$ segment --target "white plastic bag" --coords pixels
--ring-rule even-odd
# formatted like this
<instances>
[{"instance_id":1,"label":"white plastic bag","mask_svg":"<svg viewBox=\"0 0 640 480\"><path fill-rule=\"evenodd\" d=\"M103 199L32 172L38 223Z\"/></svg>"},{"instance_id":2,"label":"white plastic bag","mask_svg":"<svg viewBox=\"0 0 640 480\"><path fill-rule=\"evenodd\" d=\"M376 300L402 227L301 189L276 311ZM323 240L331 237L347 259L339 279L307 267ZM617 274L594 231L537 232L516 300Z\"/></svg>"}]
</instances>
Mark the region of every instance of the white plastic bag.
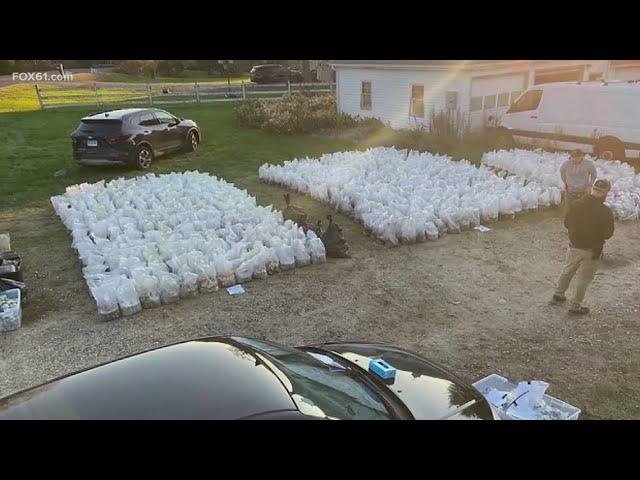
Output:
<instances>
[{"instance_id":1,"label":"white plastic bag","mask_svg":"<svg viewBox=\"0 0 640 480\"><path fill-rule=\"evenodd\" d=\"M180 287L178 281L177 276L169 273L161 272L158 277L159 281L159 286L161 301L162 304L168 304L176 301L179 299Z\"/></svg>"},{"instance_id":2,"label":"white plastic bag","mask_svg":"<svg viewBox=\"0 0 640 480\"><path fill-rule=\"evenodd\" d=\"M309 245L311 252L311 261L313 264L326 263L326 252L325 247L322 241L317 237L310 239Z\"/></svg>"},{"instance_id":3,"label":"white plastic bag","mask_svg":"<svg viewBox=\"0 0 640 480\"><path fill-rule=\"evenodd\" d=\"M307 266L311 264L311 258L304 245L303 241L299 239L293 240L293 247L295 262L295 267L302 267Z\"/></svg>"},{"instance_id":4,"label":"white plastic bag","mask_svg":"<svg viewBox=\"0 0 640 480\"><path fill-rule=\"evenodd\" d=\"M194 273L188 272L184 272L180 277L180 289L179 294L180 298L192 298L197 296L198 290L198 275Z\"/></svg>"},{"instance_id":5,"label":"white plastic bag","mask_svg":"<svg viewBox=\"0 0 640 480\"><path fill-rule=\"evenodd\" d=\"M137 274L133 273L132 275L141 304L143 308L153 308L161 306L161 301L159 285L159 281L157 277L144 273Z\"/></svg>"},{"instance_id":6,"label":"white plastic bag","mask_svg":"<svg viewBox=\"0 0 640 480\"><path fill-rule=\"evenodd\" d=\"M245 261L240 264L236 269L235 274L236 282L240 284L251 280L253 273L253 267L251 262Z\"/></svg>"},{"instance_id":7,"label":"white plastic bag","mask_svg":"<svg viewBox=\"0 0 640 480\"><path fill-rule=\"evenodd\" d=\"M236 284L236 280L234 271L230 262L224 256L219 256L215 259L214 263L217 274L217 276L220 287L228 287Z\"/></svg>"},{"instance_id":8,"label":"white plastic bag","mask_svg":"<svg viewBox=\"0 0 640 480\"><path fill-rule=\"evenodd\" d=\"M116 291L117 299L120 310L123 316L129 316L139 312L142 308L136 289L135 282L128 278L122 278L119 282Z\"/></svg>"},{"instance_id":9,"label":"white plastic bag","mask_svg":"<svg viewBox=\"0 0 640 480\"><path fill-rule=\"evenodd\" d=\"M279 261L281 270L287 270L291 269L295 267L295 259L293 249L291 246L284 244L276 247L276 251Z\"/></svg>"},{"instance_id":10,"label":"white plastic bag","mask_svg":"<svg viewBox=\"0 0 640 480\"><path fill-rule=\"evenodd\" d=\"M112 282L105 282L92 288L91 287L91 292L96 302L99 314L102 320L107 321L114 320L120 317L120 313L116 291L116 283Z\"/></svg>"}]
</instances>

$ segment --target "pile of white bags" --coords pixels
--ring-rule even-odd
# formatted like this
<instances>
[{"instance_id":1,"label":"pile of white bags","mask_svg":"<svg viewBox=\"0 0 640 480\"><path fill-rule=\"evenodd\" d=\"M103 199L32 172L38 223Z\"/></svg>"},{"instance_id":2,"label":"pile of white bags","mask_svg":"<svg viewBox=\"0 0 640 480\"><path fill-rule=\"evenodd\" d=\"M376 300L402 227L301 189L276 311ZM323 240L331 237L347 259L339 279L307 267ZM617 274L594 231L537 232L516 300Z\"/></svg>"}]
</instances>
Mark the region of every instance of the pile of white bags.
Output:
<instances>
[{"instance_id":1,"label":"pile of white bags","mask_svg":"<svg viewBox=\"0 0 640 480\"><path fill-rule=\"evenodd\" d=\"M482 163L496 170L500 176L515 175L523 178L532 184L536 184L545 187L553 186L565 190L560 174L560 165L569 158L569 153L550 153L539 149L534 151L515 149L508 151L503 150L488 152L483 155ZM605 178L612 182L612 189L607 198L606 202L612 209L616 218L624 221L629 220L637 220L640 216L640 175L636 175L634 169L631 165L617 161L608 161L586 157L596 165L598 178Z\"/></svg>"},{"instance_id":2,"label":"pile of white bags","mask_svg":"<svg viewBox=\"0 0 640 480\"><path fill-rule=\"evenodd\" d=\"M142 308L151 308L183 298L254 279L260 279L284 269L325 261L324 247L312 231L306 233L292 221L283 221L282 213L256 204L255 198L221 179L195 171L156 176L151 174L126 180L120 178L107 183L84 184L68 187L65 194L50 198L54 209L74 238L72 244L84 266L83 273L101 315L106 319L135 314Z\"/></svg>"},{"instance_id":3,"label":"pile of white bags","mask_svg":"<svg viewBox=\"0 0 640 480\"><path fill-rule=\"evenodd\" d=\"M518 213L560 204L562 191L556 186L526 185L522 177L501 178L484 166L476 167L466 160L454 161L449 156L380 147L367 150L326 154L319 158L287 161L282 165L263 164L259 170L260 179L265 182L276 183L309 195L361 220L374 235L388 243L434 240L447 232L456 233L476 225L496 221L499 217L512 218Z\"/></svg>"}]
</instances>

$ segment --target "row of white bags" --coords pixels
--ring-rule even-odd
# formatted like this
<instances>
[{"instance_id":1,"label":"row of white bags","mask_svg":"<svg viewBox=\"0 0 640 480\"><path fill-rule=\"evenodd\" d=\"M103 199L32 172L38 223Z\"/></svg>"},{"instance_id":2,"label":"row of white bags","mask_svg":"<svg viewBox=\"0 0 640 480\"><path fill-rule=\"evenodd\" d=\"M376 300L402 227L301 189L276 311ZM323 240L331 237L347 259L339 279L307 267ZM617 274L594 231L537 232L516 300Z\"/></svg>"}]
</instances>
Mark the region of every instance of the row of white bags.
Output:
<instances>
[{"instance_id":1,"label":"row of white bags","mask_svg":"<svg viewBox=\"0 0 640 480\"><path fill-rule=\"evenodd\" d=\"M569 154L562 152L551 153L538 149L532 151L528 150L515 149L507 151L503 150L488 152L483 155L482 160L483 164L495 169L500 174L516 175L544 187L551 186L559 187L564 190L564 184L561 179L560 170L562 163L569 159ZM607 198L606 202L612 209L616 218L622 220L637 220L640 216L640 175L636 175L634 168L629 164L617 161L609 161L587 157L595 164L598 178L605 178L612 182L612 189Z\"/></svg>"},{"instance_id":2,"label":"row of white bags","mask_svg":"<svg viewBox=\"0 0 640 480\"><path fill-rule=\"evenodd\" d=\"M526 185L522 177L501 178L484 166L476 167L466 160L454 161L449 156L380 147L363 151L340 152L324 155L317 159L295 159L280 165L263 164L258 171L261 181L278 184L309 195L359 219L379 238L392 244L436 239L445 233L456 233L475 225L496 221L501 216L513 218L519 212L557 205L561 202L561 190L556 186Z\"/></svg>"},{"instance_id":3,"label":"row of white bags","mask_svg":"<svg viewBox=\"0 0 640 480\"><path fill-rule=\"evenodd\" d=\"M107 183L85 184L69 187L64 195L51 197L52 205L66 227L71 231L74 246L84 267L83 274L104 319L137 313L142 307L148 308L223 287L265 277L279 270L325 262L325 250L321 240L310 230L307 234L291 220L283 221L282 213L256 204L255 198L221 179L197 172L184 172L157 176L153 174L126 180L120 178Z\"/></svg>"}]
</instances>

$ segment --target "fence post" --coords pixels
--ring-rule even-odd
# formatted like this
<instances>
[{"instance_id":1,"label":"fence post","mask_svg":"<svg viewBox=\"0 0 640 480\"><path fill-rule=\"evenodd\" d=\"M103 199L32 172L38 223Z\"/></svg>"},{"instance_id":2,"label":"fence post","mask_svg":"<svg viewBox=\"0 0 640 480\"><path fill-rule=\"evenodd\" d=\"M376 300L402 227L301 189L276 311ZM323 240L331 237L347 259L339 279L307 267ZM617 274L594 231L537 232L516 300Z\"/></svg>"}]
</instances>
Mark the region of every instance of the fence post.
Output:
<instances>
[{"instance_id":1,"label":"fence post","mask_svg":"<svg viewBox=\"0 0 640 480\"><path fill-rule=\"evenodd\" d=\"M39 88L37 84L35 84L35 88L36 92L40 107L41 110L44 110L44 106L43 99L40 92Z\"/></svg>"},{"instance_id":2,"label":"fence post","mask_svg":"<svg viewBox=\"0 0 640 480\"><path fill-rule=\"evenodd\" d=\"M200 103L199 90L198 81L194 82L194 86L196 101L198 103Z\"/></svg>"},{"instance_id":3,"label":"fence post","mask_svg":"<svg viewBox=\"0 0 640 480\"><path fill-rule=\"evenodd\" d=\"M246 89L244 81L243 80L241 84L242 92L242 96L243 100L246 100Z\"/></svg>"},{"instance_id":4,"label":"fence post","mask_svg":"<svg viewBox=\"0 0 640 480\"><path fill-rule=\"evenodd\" d=\"M291 84L290 80L291 79L287 80L288 93L291 94Z\"/></svg>"},{"instance_id":5,"label":"fence post","mask_svg":"<svg viewBox=\"0 0 640 480\"><path fill-rule=\"evenodd\" d=\"M100 100L96 83L94 83L93 86L94 93L96 101L96 106L99 107L100 107Z\"/></svg>"},{"instance_id":6,"label":"fence post","mask_svg":"<svg viewBox=\"0 0 640 480\"><path fill-rule=\"evenodd\" d=\"M149 104L151 106L153 105L152 94L151 87L149 83L147 83L147 89Z\"/></svg>"}]
</instances>

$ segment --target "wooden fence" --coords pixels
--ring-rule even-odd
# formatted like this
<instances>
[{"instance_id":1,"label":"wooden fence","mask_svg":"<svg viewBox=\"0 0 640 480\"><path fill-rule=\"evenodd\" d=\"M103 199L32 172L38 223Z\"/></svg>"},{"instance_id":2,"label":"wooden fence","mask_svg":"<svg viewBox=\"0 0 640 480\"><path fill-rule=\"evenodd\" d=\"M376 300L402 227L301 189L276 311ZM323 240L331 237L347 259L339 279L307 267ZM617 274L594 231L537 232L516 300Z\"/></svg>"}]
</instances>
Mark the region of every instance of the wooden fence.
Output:
<instances>
[{"instance_id":1,"label":"wooden fence","mask_svg":"<svg viewBox=\"0 0 640 480\"><path fill-rule=\"evenodd\" d=\"M75 106L94 105L98 107L110 105L135 105L194 104L217 102L239 101L254 98L278 98L288 93L327 93L335 91L335 83L306 83L296 84L290 83L262 85L251 83L245 83L226 85L194 82L194 83L153 84L79 83L49 84L35 85L35 90L41 109Z\"/></svg>"}]
</instances>

